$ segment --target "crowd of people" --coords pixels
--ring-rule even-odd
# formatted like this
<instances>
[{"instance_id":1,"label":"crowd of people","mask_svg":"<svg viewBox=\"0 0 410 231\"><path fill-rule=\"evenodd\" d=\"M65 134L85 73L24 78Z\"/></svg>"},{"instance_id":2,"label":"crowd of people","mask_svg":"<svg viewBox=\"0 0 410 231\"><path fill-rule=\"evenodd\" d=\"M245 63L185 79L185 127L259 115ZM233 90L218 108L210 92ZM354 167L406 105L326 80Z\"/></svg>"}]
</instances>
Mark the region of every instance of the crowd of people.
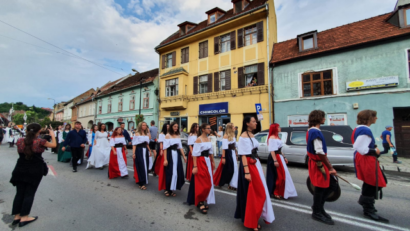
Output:
<instances>
[{"instance_id":1,"label":"crowd of people","mask_svg":"<svg viewBox=\"0 0 410 231\"><path fill-rule=\"evenodd\" d=\"M241 220L245 227L255 230L262 229L258 222L261 217L268 225L274 221L275 217L270 197L280 200L298 196L287 166L288 162L282 151L283 142L279 137L280 125L275 123L270 126L268 140L269 157L267 163L266 178L258 154L259 143L254 137L253 131L258 127L256 117L246 116L243 121L242 130L237 140L234 123L226 123L225 130L220 126L217 132L213 132L210 125L193 123L190 129L188 138L189 152L185 153L182 145L179 124L175 122L164 124L160 130L151 122L149 128L147 122L141 122L131 137L124 124L114 129L112 134L108 133L105 124L93 125L88 135L82 128L80 122L76 122L73 130L69 124L63 128L42 130L39 124L34 123L27 126L27 136L16 140L17 150L20 155L10 181L17 189L12 212L15 217L13 225L25 226L39 218L29 216L35 193L43 176L47 175L48 169L42 157L45 148L52 148L60 162L71 162L73 172L77 172L77 166L82 164L85 145L90 144L87 153L87 168L103 169L108 166L108 179L121 178L128 178L127 157L128 152L127 145L132 145L132 156L134 172L133 177L139 189L146 190L150 183L150 172L158 178L158 190L164 192L164 196L172 198L177 196L177 190L181 190L187 181L190 182L186 201L188 205L195 205L201 213L207 214L211 205L216 203L214 187L222 187L228 184L228 189L237 192L236 207L234 217ZM358 202L363 208L364 215L373 220L384 222L389 221L378 215L374 205L376 200L382 197L382 188L386 186L387 181L376 160L380 155L380 151L375 144L375 139L369 127L377 121L377 112L369 110L358 112L357 121L358 126L354 130L352 136L355 166L358 179L363 181L362 192ZM326 141L320 129L321 125L325 123L325 112L318 110L310 112L307 139L308 168L310 180L315 187L313 195L312 218L325 224L334 225L332 218L324 208L327 197L338 188L337 173L327 157ZM215 152L221 148L221 160L218 166L215 165ZM41 132L47 132L48 139L40 138ZM184 174L183 163L186 169Z\"/></svg>"}]
</instances>

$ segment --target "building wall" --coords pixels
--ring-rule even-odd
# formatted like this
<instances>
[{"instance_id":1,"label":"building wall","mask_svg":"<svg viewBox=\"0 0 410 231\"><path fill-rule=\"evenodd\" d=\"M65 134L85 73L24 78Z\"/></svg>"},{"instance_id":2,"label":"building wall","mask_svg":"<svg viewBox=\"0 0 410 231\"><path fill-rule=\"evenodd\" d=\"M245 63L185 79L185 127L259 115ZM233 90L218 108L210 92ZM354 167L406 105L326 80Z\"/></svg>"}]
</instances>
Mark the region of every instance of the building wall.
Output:
<instances>
[{"instance_id":1,"label":"building wall","mask_svg":"<svg viewBox=\"0 0 410 231\"><path fill-rule=\"evenodd\" d=\"M188 73L180 73L160 77L160 96L161 100L160 109L160 122L172 117L170 113L179 113L179 117L188 117L187 127L190 127L192 123L199 123L199 105L204 104L212 104L220 102L228 102L229 114L233 123L241 129L242 122L244 113L256 113L255 103L261 103L263 109L262 113L264 117L262 124L262 128L268 128L269 122L268 75L268 63L271 52L267 52L267 42L270 40L276 42L276 17L273 1L269 1L269 15L265 8L241 18L212 29L209 29L199 34L159 49L160 57L160 76L174 69L183 67ZM209 74L213 74L213 82L215 72L225 71L231 70L231 90L214 92L214 81L212 84L213 91L205 94L194 94L194 77ZM264 86L238 88L238 68L259 63L264 63ZM263 20L264 40L255 44L238 48L238 39L237 37L238 29L253 25ZM214 54L214 37L221 36L229 33L233 31L236 31L236 49L218 54ZM178 78L179 84L179 95L166 98L166 80ZM162 69L162 56L170 53L176 51L176 65L170 68ZM208 57L199 59L199 43L208 40ZM189 46L189 62L181 65L181 49ZM267 24L267 16L269 16L269 24ZM269 27L269 37L268 34L268 25Z\"/></svg>"},{"instance_id":2,"label":"building wall","mask_svg":"<svg viewBox=\"0 0 410 231\"><path fill-rule=\"evenodd\" d=\"M78 108L78 116L77 120L81 122L84 128L91 128L92 124L95 124L95 118L94 120L95 112L96 101L95 100L77 106Z\"/></svg>"},{"instance_id":3,"label":"building wall","mask_svg":"<svg viewBox=\"0 0 410 231\"><path fill-rule=\"evenodd\" d=\"M407 50L410 49L410 39L369 47L363 48L336 54L324 56L273 67L275 110L275 121L283 126L288 126L288 115L306 115L315 109L319 109L329 113L342 113L347 114L347 122L352 128L356 127L356 118L359 111L366 109L376 110L378 113L378 120L376 124L371 127L379 144L381 144L378 138L386 125L393 125L393 107L410 107L410 91L409 68ZM318 97L302 98L300 96L302 88L300 82L301 74L305 72L324 70L333 69L333 84L336 90L335 95ZM384 77L399 76L399 84L397 87L355 91L351 92L346 92L346 83L351 81ZM353 109L353 103L359 103L359 109Z\"/></svg>"},{"instance_id":4,"label":"building wall","mask_svg":"<svg viewBox=\"0 0 410 231\"><path fill-rule=\"evenodd\" d=\"M71 107L73 106L73 102L68 103L65 107L64 105L64 115L63 120L66 122L71 122L72 112L72 111Z\"/></svg>"},{"instance_id":5,"label":"building wall","mask_svg":"<svg viewBox=\"0 0 410 231\"><path fill-rule=\"evenodd\" d=\"M123 121L126 125L127 129L129 122L134 122L134 127L136 127L135 121L135 117L139 112L139 105L140 87L134 87L127 90L101 97L96 100L97 104L97 109L96 122L107 123L113 123L114 128L119 126L118 119L123 119ZM148 91L142 90L142 98L144 97L144 93L149 93L149 104L148 108L143 108L143 102L141 99L141 114L143 114L145 119L144 121L149 124L151 120L158 121L158 104L157 97L155 94L155 89L158 89L153 82L147 85L142 85L148 87ZM130 110L130 101L132 96L136 97L135 98L135 105L134 110ZM123 101L123 110L118 112L119 101L121 97ZM108 103L111 99L112 106L111 113L108 113ZM102 114L99 113L99 106L102 106Z\"/></svg>"}]
</instances>

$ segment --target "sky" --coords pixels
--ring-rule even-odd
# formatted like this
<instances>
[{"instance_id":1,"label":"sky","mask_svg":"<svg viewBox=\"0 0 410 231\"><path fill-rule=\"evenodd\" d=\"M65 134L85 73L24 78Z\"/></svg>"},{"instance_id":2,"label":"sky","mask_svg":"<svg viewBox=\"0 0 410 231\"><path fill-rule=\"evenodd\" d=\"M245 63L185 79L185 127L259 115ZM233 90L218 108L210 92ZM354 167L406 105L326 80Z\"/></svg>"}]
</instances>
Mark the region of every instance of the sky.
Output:
<instances>
[{"instance_id":1,"label":"sky","mask_svg":"<svg viewBox=\"0 0 410 231\"><path fill-rule=\"evenodd\" d=\"M130 74L132 67L142 72L159 67L159 57L154 48L163 40L178 30L177 24L185 21L200 22L207 18L206 11L217 6L225 10L232 9L231 0L65 0L0 0L0 102L22 102L40 107L52 107L54 102L51 98L58 102L69 100L92 88L100 87L109 82ZM278 24L278 42L294 38L299 34L314 30L321 31L393 11L397 0L274 0Z\"/></svg>"}]
</instances>

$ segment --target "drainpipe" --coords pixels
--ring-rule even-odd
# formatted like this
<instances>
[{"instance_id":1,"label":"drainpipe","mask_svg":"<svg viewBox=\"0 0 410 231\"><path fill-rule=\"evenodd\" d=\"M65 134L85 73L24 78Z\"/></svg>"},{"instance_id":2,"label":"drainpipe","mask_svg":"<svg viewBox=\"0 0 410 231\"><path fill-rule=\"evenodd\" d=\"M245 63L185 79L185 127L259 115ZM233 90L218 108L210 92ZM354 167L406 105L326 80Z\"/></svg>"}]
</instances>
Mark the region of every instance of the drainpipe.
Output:
<instances>
[{"instance_id":1,"label":"drainpipe","mask_svg":"<svg viewBox=\"0 0 410 231\"><path fill-rule=\"evenodd\" d=\"M272 105L271 98L271 74L269 70L270 51L269 48L269 11L268 4L266 4L266 9L268 13L267 16L267 24L266 22L267 28L267 57L268 63L266 66L268 74L268 89L269 107L269 124L272 124L272 116L271 111L272 113L272 108L271 103Z\"/></svg>"}]
</instances>

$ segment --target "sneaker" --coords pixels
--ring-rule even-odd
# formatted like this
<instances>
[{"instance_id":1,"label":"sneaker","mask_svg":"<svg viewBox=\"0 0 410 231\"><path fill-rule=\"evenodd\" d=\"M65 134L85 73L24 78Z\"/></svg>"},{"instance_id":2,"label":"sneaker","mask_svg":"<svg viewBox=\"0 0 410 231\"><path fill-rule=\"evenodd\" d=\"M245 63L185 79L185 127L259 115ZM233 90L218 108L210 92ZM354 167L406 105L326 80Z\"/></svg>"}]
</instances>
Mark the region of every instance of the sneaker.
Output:
<instances>
[{"instance_id":1,"label":"sneaker","mask_svg":"<svg viewBox=\"0 0 410 231\"><path fill-rule=\"evenodd\" d=\"M401 164L403 162L397 160L397 161L392 162L396 164Z\"/></svg>"}]
</instances>

